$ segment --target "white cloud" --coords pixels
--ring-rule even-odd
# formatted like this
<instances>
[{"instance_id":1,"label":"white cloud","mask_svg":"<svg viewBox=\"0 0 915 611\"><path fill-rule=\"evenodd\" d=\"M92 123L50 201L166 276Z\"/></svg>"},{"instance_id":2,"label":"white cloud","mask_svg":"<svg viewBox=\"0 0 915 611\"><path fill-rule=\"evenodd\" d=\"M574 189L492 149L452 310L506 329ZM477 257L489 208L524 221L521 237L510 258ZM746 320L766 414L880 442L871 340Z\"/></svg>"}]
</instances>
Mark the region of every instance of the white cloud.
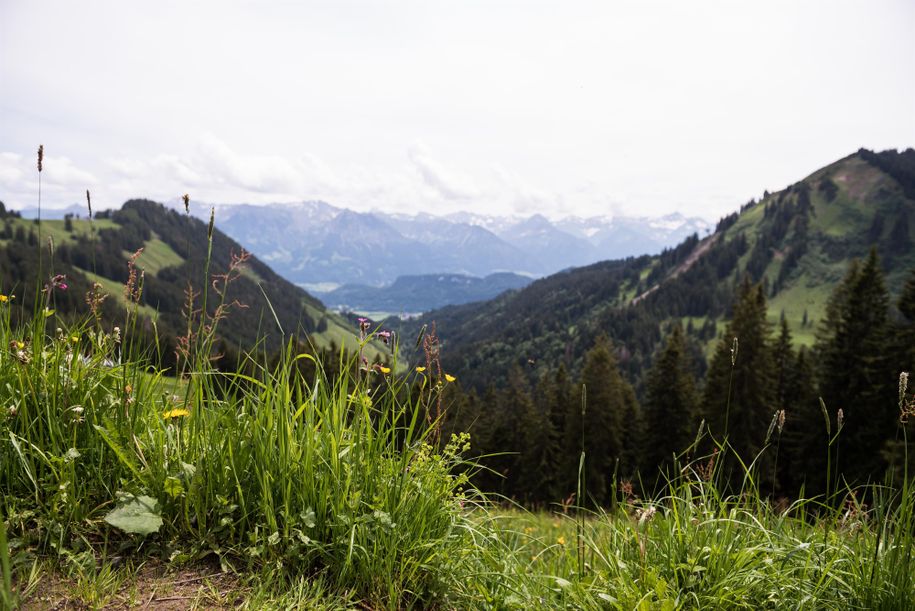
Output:
<instances>
[{"instance_id":1,"label":"white cloud","mask_svg":"<svg viewBox=\"0 0 915 611\"><path fill-rule=\"evenodd\" d=\"M479 192L469 177L460 174L454 170L446 167L431 157L425 146L421 144L415 144L408 149L408 158L425 183L434 190L442 197L448 200L470 200L479 196Z\"/></svg>"}]
</instances>

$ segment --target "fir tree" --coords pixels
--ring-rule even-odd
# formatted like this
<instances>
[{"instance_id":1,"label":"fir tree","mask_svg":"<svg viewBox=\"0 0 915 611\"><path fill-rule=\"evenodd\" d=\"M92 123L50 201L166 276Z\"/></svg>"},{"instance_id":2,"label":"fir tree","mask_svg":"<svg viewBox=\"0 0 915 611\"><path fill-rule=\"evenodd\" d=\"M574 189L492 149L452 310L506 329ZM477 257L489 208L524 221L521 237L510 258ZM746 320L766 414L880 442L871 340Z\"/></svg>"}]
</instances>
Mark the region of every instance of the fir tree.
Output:
<instances>
[{"instance_id":1,"label":"fir tree","mask_svg":"<svg viewBox=\"0 0 915 611\"><path fill-rule=\"evenodd\" d=\"M860 483L881 475L886 463L879 451L885 440L893 436L897 415L896 387L897 375L889 347L888 293L875 249L871 249L870 254L863 264L853 263L845 277L830 299L817 339L819 390L830 414L843 409L845 426L840 438L838 467L851 483Z\"/></svg>"},{"instance_id":2,"label":"fir tree","mask_svg":"<svg viewBox=\"0 0 915 611\"><path fill-rule=\"evenodd\" d=\"M566 447L580 447L583 433L586 456L585 473L588 495L599 504L609 501L609 494L613 477L618 474L619 462L624 459L624 446L626 430L625 415L630 412L635 399L631 387L620 376L610 341L602 335L586 356L581 378L586 400L586 411L583 420L579 405L571 405L566 420Z\"/></svg>"},{"instance_id":3,"label":"fir tree","mask_svg":"<svg viewBox=\"0 0 915 611\"><path fill-rule=\"evenodd\" d=\"M781 452L783 456L779 458L779 482L783 490L797 497L803 486L806 496L823 493L823 475L826 470L825 450L828 443L828 437L815 383L813 362L807 349L802 347L798 350L794 361L785 373L784 407L786 414L786 422L781 438Z\"/></svg>"},{"instance_id":4,"label":"fir tree","mask_svg":"<svg viewBox=\"0 0 915 611\"><path fill-rule=\"evenodd\" d=\"M720 441L726 440L747 465L754 460L764 447L767 431L773 415L775 402L775 373L770 337L770 326L766 319L766 300L762 284L753 285L745 278L738 291L732 319L723 338L718 345L709 368L703 400L703 410L713 436Z\"/></svg>"},{"instance_id":5,"label":"fir tree","mask_svg":"<svg viewBox=\"0 0 915 611\"><path fill-rule=\"evenodd\" d=\"M663 470L671 464L674 455L685 450L696 436L698 400L681 326L676 323L666 343L647 375L645 401L646 438L644 464L648 473L654 473L658 470Z\"/></svg>"}]
</instances>

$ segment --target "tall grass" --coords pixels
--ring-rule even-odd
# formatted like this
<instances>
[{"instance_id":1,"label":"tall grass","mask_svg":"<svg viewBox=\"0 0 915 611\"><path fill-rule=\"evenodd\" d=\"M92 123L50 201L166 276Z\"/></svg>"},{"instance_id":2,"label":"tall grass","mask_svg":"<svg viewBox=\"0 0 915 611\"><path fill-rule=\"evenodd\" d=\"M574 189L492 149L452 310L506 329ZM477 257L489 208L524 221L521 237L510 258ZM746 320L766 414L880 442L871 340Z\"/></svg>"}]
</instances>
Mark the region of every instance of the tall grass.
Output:
<instances>
[{"instance_id":1,"label":"tall grass","mask_svg":"<svg viewBox=\"0 0 915 611\"><path fill-rule=\"evenodd\" d=\"M91 312L72 325L47 310L56 289L45 291L28 324L11 325L12 300L0 303L0 525L0 603L11 607L23 593L24 568L35 558L53 558L64 572L112 577L109 563L126 556L155 556L180 565L214 557L227 570L262 574L269 587L290 592L327 592L372 608L665 608L912 608L915 604L912 580L915 497L909 473L862 491L844 491L845 499L801 499L786 507L776 507L758 491L758 460L739 464L744 474L742 488L730 491L721 472L730 449L725 438L715 454L673 465L663 494L644 500L617 486L618 501L606 510L533 514L492 504L469 487L461 457L469 442L465 436L434 444L441 387L417 372L397 379L387 367L371 367L358 358L337 364L338 377L330 380L314 356L296 351L293 339L274 362L251 353L229 374L213 370L211 358L220 319L229 314L232 269L220 276L208 307L195 306L192 290L181 377L170 378L149 366L155 349L132 342L143 278L137 274L123 329L107 329ZM583 450L579 462L578 502L583 505L587 492ZM410 392L411 383L424 380L424 392ZM363 344L373 339L368 328L359 338ZM209 275L199 285L213 286Z\"/></svg>"}]
</instances>

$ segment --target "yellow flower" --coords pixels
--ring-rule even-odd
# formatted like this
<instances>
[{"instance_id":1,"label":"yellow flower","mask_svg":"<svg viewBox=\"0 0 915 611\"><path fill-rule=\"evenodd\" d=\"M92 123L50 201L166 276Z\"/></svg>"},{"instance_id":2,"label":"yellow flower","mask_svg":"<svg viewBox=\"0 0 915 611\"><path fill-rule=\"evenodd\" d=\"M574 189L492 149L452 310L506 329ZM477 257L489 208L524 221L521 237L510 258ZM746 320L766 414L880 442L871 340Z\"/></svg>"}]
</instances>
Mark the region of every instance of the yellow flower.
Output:
<instances>
[{"instance_id":1,"label":"yellow flower","mask_svg":"<svg viewBox=\"0 0 915 611\"><path fill-rule=\"evenodd\" d=\"M17 340L16 342L15 340L15 345L16 349L21 350L25 349L25 343L22 341Z\"/></svg>"},{"instance_id":2,"label":"yellow flower","mask_svg":"<svg viewBox=\"0 0 915 611\"><path fill-rule=\"evenodd\" d=\"M379 369L382 374L389 374L391 371L390 367L380 366Z\"/></svg>"},{"instance_id":3,"label":"yellow flower","mask_svg":"<svg viewBox=\"0 0 915 611\"><path fill-rule=\"evenodd\" d=\"M187 409L179 408L174 409L163 412L163 418L167 420L174 418L185 417L190 415L190 413Z\"/></svg>"},{"instance_id":4,"label":"yellow flower","mask_svg":"<svg viewBox=\"0 0 915 611\"><path fill-rule=\"evenodd\" d=\"M561 536L557 538L557 543L564 546L566 544L566 540L564 536Z\"/></svg>"},{"instance_id":5,"label":"yellow flower","mask_svg":"<svg viewBox=\"0 0 915 611\"><path fill-rule=\"evenodd\" d=\"M70 337L71 342L76 343L80 342L79 341L79 337L76 335L74 335Z\"/></svg>"},{"instance_id":6,"label":"yellow flower","mask_svg":"<svg viewBox=\"0 0 915 611\"><path fill-rule=\"evenodd\" d=\"M4 294L0 294L0 303L7 303L9 300L9 296L8 296Z\"/></svg>"},{"instance_id":7,"label":"yellow flower","mask_svg":"<svg viewBox=\"0 0 915 611\"><path fill-rule=\"evenodd\" d=\"M419 373L423 373L426 369L426 367L422 366L417 366L415 369L415 371Z\"/></svg>"},{"instance_id":8,"label":"yellow flower","mask_svg":"<svg viewBox=\"0 0 915 611\"><path fill-rule=\"evenodd\" d=\"M449 374L445 374L445 377L446 381L450 383L455 381L456 379L455 377Z\"/></svg>"}]
</instances>

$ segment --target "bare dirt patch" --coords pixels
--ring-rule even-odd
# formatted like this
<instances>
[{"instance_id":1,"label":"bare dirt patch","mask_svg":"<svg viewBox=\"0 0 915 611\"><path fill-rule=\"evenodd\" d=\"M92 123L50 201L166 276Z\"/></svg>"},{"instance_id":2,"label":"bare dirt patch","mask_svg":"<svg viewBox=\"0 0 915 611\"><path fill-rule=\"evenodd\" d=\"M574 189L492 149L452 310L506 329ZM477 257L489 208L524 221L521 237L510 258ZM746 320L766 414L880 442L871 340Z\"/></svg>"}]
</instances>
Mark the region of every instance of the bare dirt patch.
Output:
<instances>
[{"instance_id":1,"label":"bare dirt patch","mask_svg":"<svg viewBox=\"0 0 915 611\"><path fill-rule=\"evenodd\" d=\"M32 611L77 611L92 609L116 610L127 609L152 609L164 611L175 611L191 609L231 609L237 607L244 599L244 590L236 576L220 572L219 567L204 564L179 570L169 569L161 563L148 563L133 574L105 586L99 578L82 579L54 573L45 573L36 588L23 602L21 609Z\"/></svg>"}]
</instances>

